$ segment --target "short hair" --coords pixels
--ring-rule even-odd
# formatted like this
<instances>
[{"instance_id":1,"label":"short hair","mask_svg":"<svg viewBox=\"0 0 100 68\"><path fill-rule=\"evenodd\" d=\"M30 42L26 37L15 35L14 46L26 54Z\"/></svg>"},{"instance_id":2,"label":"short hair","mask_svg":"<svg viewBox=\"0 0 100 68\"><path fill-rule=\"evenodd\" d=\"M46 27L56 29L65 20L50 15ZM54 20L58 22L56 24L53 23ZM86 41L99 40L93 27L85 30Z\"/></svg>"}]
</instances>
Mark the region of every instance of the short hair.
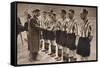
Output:
<instances>
[{"instance_id":1,"label":"short hair","mask_svg":"<svg viewBox=\"0 0 100 68\"><path fill-rule=\"evenodd\" d=\"M69 9L70 12L74 14L76 12L72 9Z\"/></svg>"},{"instance_id":2,"label":"short hair","mask_svg":"<svg viewBox=\"0 0 100 68\"><path fill-rule=\"evenodd\" d=\"M61 12L65 14L67 13L66 10L62 9Z\"/></svg>"},{"instance_id":3,"label":"short hair","mask_svg":"<svg viewBox=\"0 0 100 68\"><path fill-rule=\"evenodd\" d=\"M84 13L88 14L88 10L87 9L83 9L83 13Z\"/></svg>"},{"instance_id":4,"label":"short hair","mask_svg":"<svg viewBox=\"0 0 100 68\"><path fill-rule=\"evenodd\" d=\"M43 13L48 13L45 11L43 11Z\"/></svg>"},{"instance_id":5,"label":"short hair","mask_svg":"<svg viewBox=\"0 0 100 68\"><path fill-rule=\"evenodd\" d=\"M40 10L38 9L36 9L32 11L33 13L36 12L40 12Z\"/></svg>"}]
</instances>

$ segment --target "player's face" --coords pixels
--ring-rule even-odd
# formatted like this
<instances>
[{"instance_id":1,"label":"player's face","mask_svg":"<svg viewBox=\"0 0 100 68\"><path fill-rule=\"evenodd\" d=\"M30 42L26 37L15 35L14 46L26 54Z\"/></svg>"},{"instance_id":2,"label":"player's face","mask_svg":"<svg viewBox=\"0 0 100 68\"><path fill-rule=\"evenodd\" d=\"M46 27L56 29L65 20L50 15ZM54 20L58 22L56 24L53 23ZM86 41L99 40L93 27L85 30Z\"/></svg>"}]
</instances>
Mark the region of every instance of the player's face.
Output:
<instances>
[{"instance_id":1,"label":"player's face","mask_svg":"<svg viewBox=\"0 0 100 68\"><path fill-rule=\"evenodd\" d=\"M60 15L62 18L66 15L62 12L61 11Z\"/></svg>"},{"instance_id":2,"label":"player's face","mask_svg":"<svg viewBox=\"0 0 100 68\"><path fill-rule=\"evenodd\" d=\"M68 13L68 17L72 19L74 16L74 14L70 12Z\"/></svg>"},{"instance_id":3,"label":"player's face","mask_svg":"<svg viewBox=\"0 0 100 68\"><path fill-rule=\"evenodd\" d=\"M43 13L43 16L46 16L46 13Z\"/></svg>"},{"instance_id":4,"label":"player's face","mask_svg":"<svg viewBox=\"0 0 100 68\"><path fill-rule=\"evenodd\" d=\"M86 13L81 13L80 16L81 19L85 19L87 15Z\"/></svg>"},{"instance_id":5,"label":"player's face","mask_svg":"<svg viewBox=\"0 0 100 68\"><path fill-rule=\"evenodd\" d=\"M37 17L40 16L40 12L36 12L36 15Z\"/></svg>"}]
</instances>

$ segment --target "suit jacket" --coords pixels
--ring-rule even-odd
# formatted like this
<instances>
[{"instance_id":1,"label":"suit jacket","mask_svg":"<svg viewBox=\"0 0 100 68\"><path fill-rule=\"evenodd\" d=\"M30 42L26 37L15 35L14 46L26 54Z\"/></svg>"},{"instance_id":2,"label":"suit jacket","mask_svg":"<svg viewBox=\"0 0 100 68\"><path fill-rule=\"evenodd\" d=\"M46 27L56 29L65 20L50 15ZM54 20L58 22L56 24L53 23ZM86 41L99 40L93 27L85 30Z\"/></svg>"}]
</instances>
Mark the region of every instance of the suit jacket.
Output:
<instances>
[{"instance_id":1,"label":"suit jacket","mask_svg":"<svg viewBox=\"0 0 100 68\"><path fill-rule=\"evenodd\" d=\"M28 50L32 52L38 52L39 51L39 47L40 43L39 44L40 38L40 31L38 27L39 27L39 24L37 23L39 23L37 18L35 17L33 17L28 24Z\"/></svg>"}]
</instances>

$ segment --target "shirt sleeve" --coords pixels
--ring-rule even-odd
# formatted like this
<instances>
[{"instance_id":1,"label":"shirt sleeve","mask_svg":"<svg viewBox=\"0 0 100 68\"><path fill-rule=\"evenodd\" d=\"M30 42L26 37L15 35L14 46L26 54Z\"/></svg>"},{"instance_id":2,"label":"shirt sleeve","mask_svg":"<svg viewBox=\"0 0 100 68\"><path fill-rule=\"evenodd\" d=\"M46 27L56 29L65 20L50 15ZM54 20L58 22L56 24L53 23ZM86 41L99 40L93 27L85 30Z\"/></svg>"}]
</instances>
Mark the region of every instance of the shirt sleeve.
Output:
<instances>
[{"instance_id":1,"label":"shirt sleeve","mask_svg":"<svg viewBox=\"0 0 100 68\"><path fill-rule=\"evenodd\" d=\"M93 26L91 22L89 22L88 29L88 36L93 36L93 30L92 26Z\"/></svg>"}]
</instances>

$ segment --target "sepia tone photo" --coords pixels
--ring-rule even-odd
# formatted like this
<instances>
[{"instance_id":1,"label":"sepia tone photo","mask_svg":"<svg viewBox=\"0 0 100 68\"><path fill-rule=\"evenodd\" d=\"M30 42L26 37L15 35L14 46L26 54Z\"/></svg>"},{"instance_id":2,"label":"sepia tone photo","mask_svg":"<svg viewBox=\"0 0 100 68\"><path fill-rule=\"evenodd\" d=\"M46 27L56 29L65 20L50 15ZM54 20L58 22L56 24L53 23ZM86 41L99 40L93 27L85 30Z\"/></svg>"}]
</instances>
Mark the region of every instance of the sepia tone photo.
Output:
<instances>
[{"instance_id":1,"label":"sepia tone photo","mask_svg":"<svg viewBox=\"0 0 100 68\"><path fill-rule=\"evenodd\" d=\"M16 21L17 29L17 63L18 65L29 64L36 64L55 63L63 63L61 62L67 63L74 62L89 61L93 61L97 60L97 36L96 32L97 24L96 26L97 18L97 9L96 7L82 6L61 5L46 4L22 3L18 3L17 6L17 23Z\"/></svg>"}]
</instances>

